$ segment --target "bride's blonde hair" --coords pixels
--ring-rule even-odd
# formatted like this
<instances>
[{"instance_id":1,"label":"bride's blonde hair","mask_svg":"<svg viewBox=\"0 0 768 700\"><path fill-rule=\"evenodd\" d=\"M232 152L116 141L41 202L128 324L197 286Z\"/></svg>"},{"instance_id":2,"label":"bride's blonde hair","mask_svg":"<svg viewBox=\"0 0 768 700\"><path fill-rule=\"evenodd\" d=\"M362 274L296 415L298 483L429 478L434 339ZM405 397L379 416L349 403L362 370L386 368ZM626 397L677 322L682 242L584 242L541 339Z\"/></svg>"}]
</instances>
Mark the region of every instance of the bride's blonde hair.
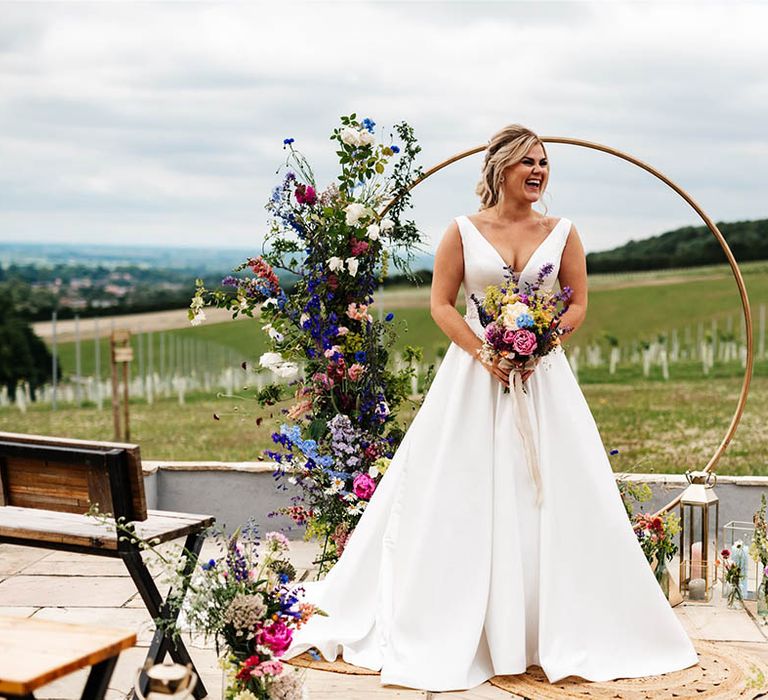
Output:
<instances>
[{"instance_id":1,"label":"bride's blonde hair","mask_svg":"<svg viewBox=\"0 0 768 700\"><path fill-rule=\"evenodd\" d=\"M480 210L486 209L498 203L502 195L501 177L506 167L519 163L533 145L541 145L546 155L546 150L539 136L529 129L519 124L511 124L504 127L493 135L489 141L486 151L480 180L477 185L475 191L480 197Z\"/></svg>"}]
</instances>

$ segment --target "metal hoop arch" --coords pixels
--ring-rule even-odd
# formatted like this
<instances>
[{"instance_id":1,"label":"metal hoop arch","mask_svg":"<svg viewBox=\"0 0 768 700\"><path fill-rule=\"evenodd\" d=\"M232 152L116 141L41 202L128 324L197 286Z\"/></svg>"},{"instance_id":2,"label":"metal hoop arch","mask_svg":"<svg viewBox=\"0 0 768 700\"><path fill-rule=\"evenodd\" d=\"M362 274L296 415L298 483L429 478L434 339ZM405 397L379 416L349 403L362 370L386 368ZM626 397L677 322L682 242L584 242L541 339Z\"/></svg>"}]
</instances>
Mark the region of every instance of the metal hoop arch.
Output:
<instances>
[{"instance_id":1,"label":"metal hoop arch","mask_svg":"<svg viewBox=\"0 0 768 700\"><path fill-rule=\"evenodd\" d=\"M750 306L745 284L739 267L724 237L716 225L689 193L651 165L617 149L598 143L567 137L540 137L542 142L573 145L600 151L624 160L643 169L663 182L685 200L701 219L718 242L726 256L739 291L745 325L747 353L745 371L737 406L724 437L702 471L709 472L713 471L736 431L744 410L749 390L753 367L753 333ZM482 145L461 152L435 165L410 184L406 190L389 202L381 213L382 216L406 193L435 173L453 163L485 150L488 145ZM658 515L675 507L680 502L681 494L680 494L656 513Z\"/></svg>"}]
</instances>

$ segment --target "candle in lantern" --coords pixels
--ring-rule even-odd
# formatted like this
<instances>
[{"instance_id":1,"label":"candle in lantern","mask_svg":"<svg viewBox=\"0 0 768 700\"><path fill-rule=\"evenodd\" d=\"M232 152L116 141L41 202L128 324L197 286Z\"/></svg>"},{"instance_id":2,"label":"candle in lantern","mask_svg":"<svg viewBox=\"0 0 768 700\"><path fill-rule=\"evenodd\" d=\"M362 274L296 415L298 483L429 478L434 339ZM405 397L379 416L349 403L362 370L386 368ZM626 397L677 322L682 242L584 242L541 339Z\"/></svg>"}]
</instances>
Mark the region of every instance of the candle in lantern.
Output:
<instances>
[{"instance_id":1,"label":"candle in lantern","mask_svg":"<svg viewBox=\"0 0 768 700\"><path fill-rule=\"evenodd\" d=\"M691 579L697 579L702 577L702 541L695 541L691 547L691 568L690 575Z\"/></svg>"}]
</instances>

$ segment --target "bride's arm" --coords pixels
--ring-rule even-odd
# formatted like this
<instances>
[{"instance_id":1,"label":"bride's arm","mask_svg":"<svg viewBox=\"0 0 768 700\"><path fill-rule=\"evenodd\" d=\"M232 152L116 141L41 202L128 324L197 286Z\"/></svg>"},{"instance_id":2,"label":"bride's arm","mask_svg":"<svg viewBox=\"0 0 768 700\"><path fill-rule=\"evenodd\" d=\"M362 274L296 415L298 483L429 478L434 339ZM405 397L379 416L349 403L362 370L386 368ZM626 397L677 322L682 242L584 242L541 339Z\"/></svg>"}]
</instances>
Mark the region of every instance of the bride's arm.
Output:
<instances>
[{"instance_id":1,"label":"bride's arm","mask_svg":"<svg viewBox=\"0 0 768 700\"><path fill-rule=\"evenodd\" d=\"M586 260L583 246L575 226L573 224L562 255L558 279L561 287L569 286L573 290L570 305L561 320L561 328L570 330L563 334L563 338L567 337L581 325L586 317L588 292L587 283Z\"/></svg>"},{"instance_id":2,"label":"bride's arm","mask_svg":"<svg viewBox=\"0 0 768 700\"><path fill-rule=\"evenodd\" d=\"M462 242L458 226L455 220L450 224L438 246L435 254L430 305L432 318L451 341L462 348L480 362L484 368L504 386L509 386L509 369L498 367L498 358L491 363L482 362L476 353L482 346L482 342L455 307L458 290L464 275L464 262Z\"/></svg>"},{"instance_id":3,"label":"bride's arm","mask_svg":"<svg viewBox=\"0 0 768 700\"><path fill-rule=\"evenodd\" d=\"M482 342L469 326L455 307L458 291L463 278L464 270L463 248L457 222L453 220L444 234L436 250L431 288L430 308L432 318L449 339L477 359L477 351L482 346Z\"/></svg>"}]
</instances>

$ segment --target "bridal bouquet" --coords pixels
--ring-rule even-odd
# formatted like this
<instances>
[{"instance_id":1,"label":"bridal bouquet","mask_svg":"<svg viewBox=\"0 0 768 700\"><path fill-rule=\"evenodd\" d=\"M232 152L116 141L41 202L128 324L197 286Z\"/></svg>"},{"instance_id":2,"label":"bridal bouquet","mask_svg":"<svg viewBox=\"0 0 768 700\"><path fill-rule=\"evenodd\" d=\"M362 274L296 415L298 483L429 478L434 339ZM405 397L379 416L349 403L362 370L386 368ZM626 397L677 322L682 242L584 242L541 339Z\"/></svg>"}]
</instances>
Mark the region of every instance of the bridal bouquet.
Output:
<instances>
[{"instance_id":1,"label":"bridal bouquet","mask_svg":"<svg viewBox=\"0 0 768 700\"><path fill-rule=\"evenodd\" d=\"M482 361L491 362L500 357L499 365L520 373L536 366L539 360L560 345L560 321L568 306L573 291L567 286L556 293L542 288L544 278L552 272L552 263L547 263L540 268L536 281L521 288L518 276L512 271L507 270L503 284L486 286L483 299L478 299L473 293L470 297L477 309L480 320L485 329L484 342L479 354ZM505 386L505 393L510 390Z\"/></svg>"}]
</instances>

